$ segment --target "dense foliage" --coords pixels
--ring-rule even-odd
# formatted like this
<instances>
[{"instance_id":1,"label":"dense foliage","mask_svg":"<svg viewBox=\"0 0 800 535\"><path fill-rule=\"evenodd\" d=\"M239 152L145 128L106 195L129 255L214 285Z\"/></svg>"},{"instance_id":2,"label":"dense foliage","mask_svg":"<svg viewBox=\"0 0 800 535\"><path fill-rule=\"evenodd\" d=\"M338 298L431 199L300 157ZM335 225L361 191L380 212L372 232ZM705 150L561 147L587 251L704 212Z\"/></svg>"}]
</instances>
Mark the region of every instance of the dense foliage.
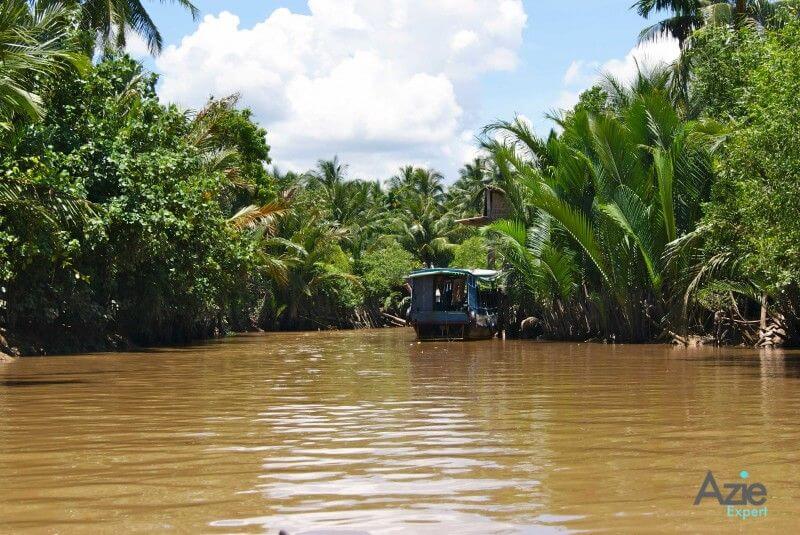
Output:
<instances>
[{"instance_id":1,"label":"dense foliage","mask_svg":"<svg viewBox=\"0 0 800 535\"><path fill-rule=\"evenodd\" d=\"M701 273L721 288L730 290L745 306L762 298L773 322L790 338L797 338L800 313L800 141L797 136L800 113L800 23L794 17L786 25L765 34L749 29L716 28L701 36L706 50L696 56L698 85L715 105L708 112L724 114L729 121L729 135L717 164L718 176L704 222L704 264L713 263L714 270ZM718 97L718 72L733 72L735 83ZM729 316L743 321L731 302Z\"/></svg>"},{"instance_id":2,"label":"dense foliage","mask_svg":"<svg viewBox=\"0 0 800 535\"><path fill-rule=\"evenodd\" d=\"M106 59L82 78L63 78L49 96L46 120L26 127L3 155L4 193L3 225L7 244L5 262L7 325L14 331L34 332L51 337L59 334L122 333L139 343L181 340L210 334L218 328L221 308L240 292L239 284L255 268L248 243L226 223L226 207L238 180L257 186L256 178L243 173L234 178L217 158L215 143L198 139L205 126L203 115L192 118L174 107L162 107L154 92L155 77L144 74L138 64L125 57ZM241 113L229 108L224 113L234 116ZM251 132L263 144L263 133Z\"/></svg>"},{"instance_id":3,"label":"dense foliage","mask_svg":"<svg viewBox=\"0 0 800 535\"><path fill-rule=\"evenodd\" d=\"M628 91L610 94L608 107L599 112L577 109L560 121L564 132L547 140L538 139L521 120L493 125L491 131L503 133L502 141L487 144L503 178L502 183L514 206L513 220L492 223L487 233L500 241L502 255L511 268L512 284L521 313L537 316L544 331L565 338L611 337L642 341L652 339L678 319L670 317L676 305L672 302L681 264L667 261L665 253L670 242L694 229L701 214L700 204L708 198L712 177L708 137L716 126L687 120L681 115L681 106L672 101L661 72L641 77Z\"/></svg>"},{"instance_id":4,"label":"dense foliage","mask_svg":"<svg viewBox=\"0 0 800 535\"><path fill-rule=\"evenodd\" d=\"M221 95L192 112L159 102L155 89L157 78L117 49L131 29L144 36L154 53L161 49L161 36L139 1L9 2L0 5L0 350L16 345L29 352L176 342L232 331L376 326L401 323L409 300L404 275L419 266L503 267L506 333L568 339L688 342L694 334L711 341L769 345L798 342L800 322L800 146L795 132L800 121L800 26L797 2L636 2L641 15L667 11L667 18L644 31L644 39L667 33L682 40L682 56L673 66L641 72L630 84L609 78L584 93L575 107L552 117L558 128L541 138L521 117L486 126L480 157L465 164L452 186L434 169L406 166L387 179L354 180L335 156L304 173L283 173L271 165L266 134L232 96ZM509 216L478 229L457 222L481 213L487 185L504 193L510 208ZM190 1L175 2L196 13Z\"/></svg>"}]
</instances>

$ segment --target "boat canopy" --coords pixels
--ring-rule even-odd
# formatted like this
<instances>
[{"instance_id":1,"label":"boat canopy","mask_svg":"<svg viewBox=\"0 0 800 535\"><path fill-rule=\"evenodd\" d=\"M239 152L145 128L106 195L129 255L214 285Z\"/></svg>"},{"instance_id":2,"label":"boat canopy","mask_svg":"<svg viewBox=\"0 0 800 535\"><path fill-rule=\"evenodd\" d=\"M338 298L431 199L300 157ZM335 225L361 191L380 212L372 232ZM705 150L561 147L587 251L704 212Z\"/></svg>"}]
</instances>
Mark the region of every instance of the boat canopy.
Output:
<instances>
[{"instance_id":1,"label":"boat canopy","mask_svg":"<svg viewBox=\"0 0 800 535\"><path fill-rule=\"evenodd\" d=\"M494 270L478 269L471 270L455 268L429 268L412 272L407 278L411 279L441 275L463 276L465 277L471 275L477 279L485 281L491 281L497 278L500 273Z\"/></svg>"}]
</instances>

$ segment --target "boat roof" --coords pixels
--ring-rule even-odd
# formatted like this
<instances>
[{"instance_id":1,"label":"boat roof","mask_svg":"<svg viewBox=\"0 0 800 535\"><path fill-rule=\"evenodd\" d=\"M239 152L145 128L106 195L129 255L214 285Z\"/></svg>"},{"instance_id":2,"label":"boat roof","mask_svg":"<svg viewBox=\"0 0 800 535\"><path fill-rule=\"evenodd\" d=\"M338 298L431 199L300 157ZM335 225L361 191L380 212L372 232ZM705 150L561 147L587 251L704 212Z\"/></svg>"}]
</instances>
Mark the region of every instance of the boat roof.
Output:
<instances>
[{"instance_id":1,"label":"boat roof","mask_svg":"<svg viewBox=\"0 0 800 535\"><path fill-rule=\"evenodd\" d=\"M479 279L486 280L491 280L497 278L500 273L494 270L480 269L472 269L472 270L456 268L429 268L413 271L408 277L409 279L440 275L466 276L471 275Z\"/></svg>"}]
</instances>

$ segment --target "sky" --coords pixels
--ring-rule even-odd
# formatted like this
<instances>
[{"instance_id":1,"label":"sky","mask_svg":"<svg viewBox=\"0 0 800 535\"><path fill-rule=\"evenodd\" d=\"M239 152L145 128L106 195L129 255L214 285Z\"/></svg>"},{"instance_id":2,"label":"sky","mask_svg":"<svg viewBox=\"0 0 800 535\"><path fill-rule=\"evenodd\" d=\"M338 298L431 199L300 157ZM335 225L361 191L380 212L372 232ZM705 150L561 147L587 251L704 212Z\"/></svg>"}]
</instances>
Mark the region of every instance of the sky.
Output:
<instances>
[{"instance_id":1,"label":"sky","mask_svg":"<svg viewBox=\"0 0 800 535\"><path fill-rule=\"evenodd\" d=\"M649 66L678 57L678 45L672 40L638 46L638 32L649 23L630 9L630 0L289 0L195 0L201 13L197 20L170 3L148 2L148 9L164 37L165 46L161 56L150 58L140 40L130 38L128 50L161 76L158 87L160 99L188 108L200 108L209 96L240 95L240 104L253 110L255 119L267 130L273 164L284 170L305 171L319 159L337 156L348 165L350 177L388 179L402 164L435 167L451 182L462 165L479 154L476 139L485 124L519 115L532 123L538 134L546 135L553 126L544 116L549 112L574 105L581 91L595 84L601 72L609 72L625 81L635 74L637 64Z\"/></svg>"}]
</instances>

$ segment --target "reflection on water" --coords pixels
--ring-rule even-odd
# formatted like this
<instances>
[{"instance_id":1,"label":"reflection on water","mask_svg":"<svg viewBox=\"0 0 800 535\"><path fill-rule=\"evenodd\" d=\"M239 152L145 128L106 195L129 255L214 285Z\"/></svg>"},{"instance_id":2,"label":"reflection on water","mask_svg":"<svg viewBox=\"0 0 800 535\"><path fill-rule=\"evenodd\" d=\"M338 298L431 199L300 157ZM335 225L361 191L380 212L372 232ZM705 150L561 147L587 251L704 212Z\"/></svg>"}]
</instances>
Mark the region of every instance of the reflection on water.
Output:
<instances>
[{"instance_id":1,"label":"reflection on water","mask_svg":"<svg viewBox=\"0 0 800 535\"><path fill-rule=\"evenodd\" d=\"M789 532L800 509L799 465L800 354L788 352L757 352L738 349L681 350L663 346L615 346L504 341L417 344L410 329L357 332L249 335L192 347L130 354L26 359L0 368L0 531L107 532L301 532L323 530L424 533L529 533L607 529L611 531L740 529ZM768 518L744 521L726 518L723 507L707 502L695 508L692 502L708 469L729 482L743 469L768 488Z\"/></svg>"}]
</instances>

